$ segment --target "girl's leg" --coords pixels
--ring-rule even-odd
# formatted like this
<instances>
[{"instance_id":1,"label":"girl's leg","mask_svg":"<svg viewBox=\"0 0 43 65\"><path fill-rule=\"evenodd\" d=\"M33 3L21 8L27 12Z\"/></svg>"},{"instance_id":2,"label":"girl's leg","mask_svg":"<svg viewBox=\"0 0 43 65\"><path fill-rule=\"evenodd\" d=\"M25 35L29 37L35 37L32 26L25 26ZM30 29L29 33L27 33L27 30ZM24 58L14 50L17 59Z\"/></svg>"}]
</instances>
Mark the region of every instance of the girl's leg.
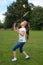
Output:
<instances>
[{"instance_id":1,"label":"girl's leg","mask_svg":"<svg viewBox=\"0 0 43 65\"><path fill-rule=\"evenodd\" d=\"M29 59L30 58L28 54L24 51L21 53L26 57L24 58Z\"/></svg>"},{"instance_id":2,"label":"girl's leg","mask_svg":"<svg viewBox=\"0 0 43 65\"><path fill-rule=\"evenodd\" d=\"M13 51L13 55L15 59L16 57L16 51Z\"/></svg>"},{"instance_id":3,"label":"girl's leg","mask_svg":"<svg viewBox=\"0 0 43 65\"><path fill-rule=\"evenodd\" d=\"M21 53L25 56L27 56L27 53L24 51Z\"/></svg>"},{"instance_id":4,"label":"girl's leg","mask_svg":"<svg viewBox=\"0 0 43 65\"><path fill-rule=\"evenodd\" d=\"M13 61L17 61L16 55L16 51L13 51L13 56L15 57L11 60Z\"/></svg>"},{"instance_id":5,"label":"girl's leg","mask_svg":"<svg viewBox=\"0 0 43 65\"><path fill-rule=\"evenodd\" d=\"M29 58L28 54L24 51L23 52L23 47L25 43L23 43L20 47L20 51L25 57L27 60Z\"/></svg>"},{"instance_id":6,"label":"girl's leg","mask_svg":"<svg viewBox=\"0 0 43 65\"><path fill-rule=\"evenodd\" d=\"M20 43L18 43L14 46L13 51L14 60L13 58L12 61L16 61L17 60L16 55L16 49L20 47Z\"/></svg>"}]
</instances>

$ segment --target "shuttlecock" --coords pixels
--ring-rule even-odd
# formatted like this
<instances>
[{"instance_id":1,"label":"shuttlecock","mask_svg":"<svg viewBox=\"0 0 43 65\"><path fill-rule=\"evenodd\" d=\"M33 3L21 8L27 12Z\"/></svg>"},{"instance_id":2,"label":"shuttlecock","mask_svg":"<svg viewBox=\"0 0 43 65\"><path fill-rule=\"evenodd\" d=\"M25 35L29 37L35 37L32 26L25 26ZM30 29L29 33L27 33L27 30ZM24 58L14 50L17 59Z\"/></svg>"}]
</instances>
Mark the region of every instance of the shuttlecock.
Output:
<instances>
[{"instance_id":1,"label":"shuttlecock","mask_svg":"<svg viewBox=\"0 0 43 65\"><path fill-rule=\"evenodd\" d=\"M25 9L25 4L23 6Z\"/></svg>"}]
</instances>

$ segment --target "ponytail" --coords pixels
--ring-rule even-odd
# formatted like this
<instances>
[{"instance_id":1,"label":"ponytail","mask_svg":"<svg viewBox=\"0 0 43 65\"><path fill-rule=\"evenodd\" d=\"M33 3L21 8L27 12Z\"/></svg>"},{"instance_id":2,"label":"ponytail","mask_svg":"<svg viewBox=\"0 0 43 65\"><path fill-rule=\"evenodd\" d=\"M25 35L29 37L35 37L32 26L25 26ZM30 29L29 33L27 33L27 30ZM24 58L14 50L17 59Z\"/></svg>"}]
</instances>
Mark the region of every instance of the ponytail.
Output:
<instances>
[{"instance_id":1,"label":"ponytail","mask_svg":"<svg viewBox=\"0 0 43 65\"><path fill-rule=\"evenodd\" d=\"M29 32L30 26L29 27L28 22L26 26L25 25L26 31L26 37L28 40L29 36Z\"/></svg>"}]
</instances>

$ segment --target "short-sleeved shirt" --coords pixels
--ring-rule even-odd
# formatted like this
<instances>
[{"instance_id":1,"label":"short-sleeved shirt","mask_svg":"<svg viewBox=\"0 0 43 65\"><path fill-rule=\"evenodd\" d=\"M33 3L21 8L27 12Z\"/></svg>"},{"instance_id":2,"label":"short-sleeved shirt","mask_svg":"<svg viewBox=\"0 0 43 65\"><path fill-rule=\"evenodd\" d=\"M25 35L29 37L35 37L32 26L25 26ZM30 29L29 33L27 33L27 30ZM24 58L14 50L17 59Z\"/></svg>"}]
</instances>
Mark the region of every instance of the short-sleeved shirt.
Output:
<instances>
[{"instance_id":1,"label":"short-sleeved shirt","mask_svg":"<svg viewBox=\"0 0 43 65\"><path fill-rule=\"evenodd\" d=\"M23 36L19 34L19 42L26 42L26 31L25 27L23 27L19 29L19 32L22 32L23 30L24 34Z\"/></svg>"}]
</instances>

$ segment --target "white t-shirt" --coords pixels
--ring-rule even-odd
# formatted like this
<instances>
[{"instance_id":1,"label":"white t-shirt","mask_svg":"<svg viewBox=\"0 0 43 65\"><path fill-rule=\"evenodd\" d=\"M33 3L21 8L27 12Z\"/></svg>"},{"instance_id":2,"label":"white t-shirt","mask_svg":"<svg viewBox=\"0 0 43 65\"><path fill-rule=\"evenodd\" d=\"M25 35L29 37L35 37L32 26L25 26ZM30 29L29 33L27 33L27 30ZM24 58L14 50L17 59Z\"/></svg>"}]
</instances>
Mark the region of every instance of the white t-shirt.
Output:
<instances>
[{"instance_id":1,"label":"white t-shirt","mask_svg":"<svg viewBox=\"0 0 43 65\"><path fill-rule=\"evenodd\" d=\"M26 42L26 29L23 27L19 29L19 33L20 32L24 31L24 36L23 36L19 34L19 42Z\"/></svg>"}]
</instances>

